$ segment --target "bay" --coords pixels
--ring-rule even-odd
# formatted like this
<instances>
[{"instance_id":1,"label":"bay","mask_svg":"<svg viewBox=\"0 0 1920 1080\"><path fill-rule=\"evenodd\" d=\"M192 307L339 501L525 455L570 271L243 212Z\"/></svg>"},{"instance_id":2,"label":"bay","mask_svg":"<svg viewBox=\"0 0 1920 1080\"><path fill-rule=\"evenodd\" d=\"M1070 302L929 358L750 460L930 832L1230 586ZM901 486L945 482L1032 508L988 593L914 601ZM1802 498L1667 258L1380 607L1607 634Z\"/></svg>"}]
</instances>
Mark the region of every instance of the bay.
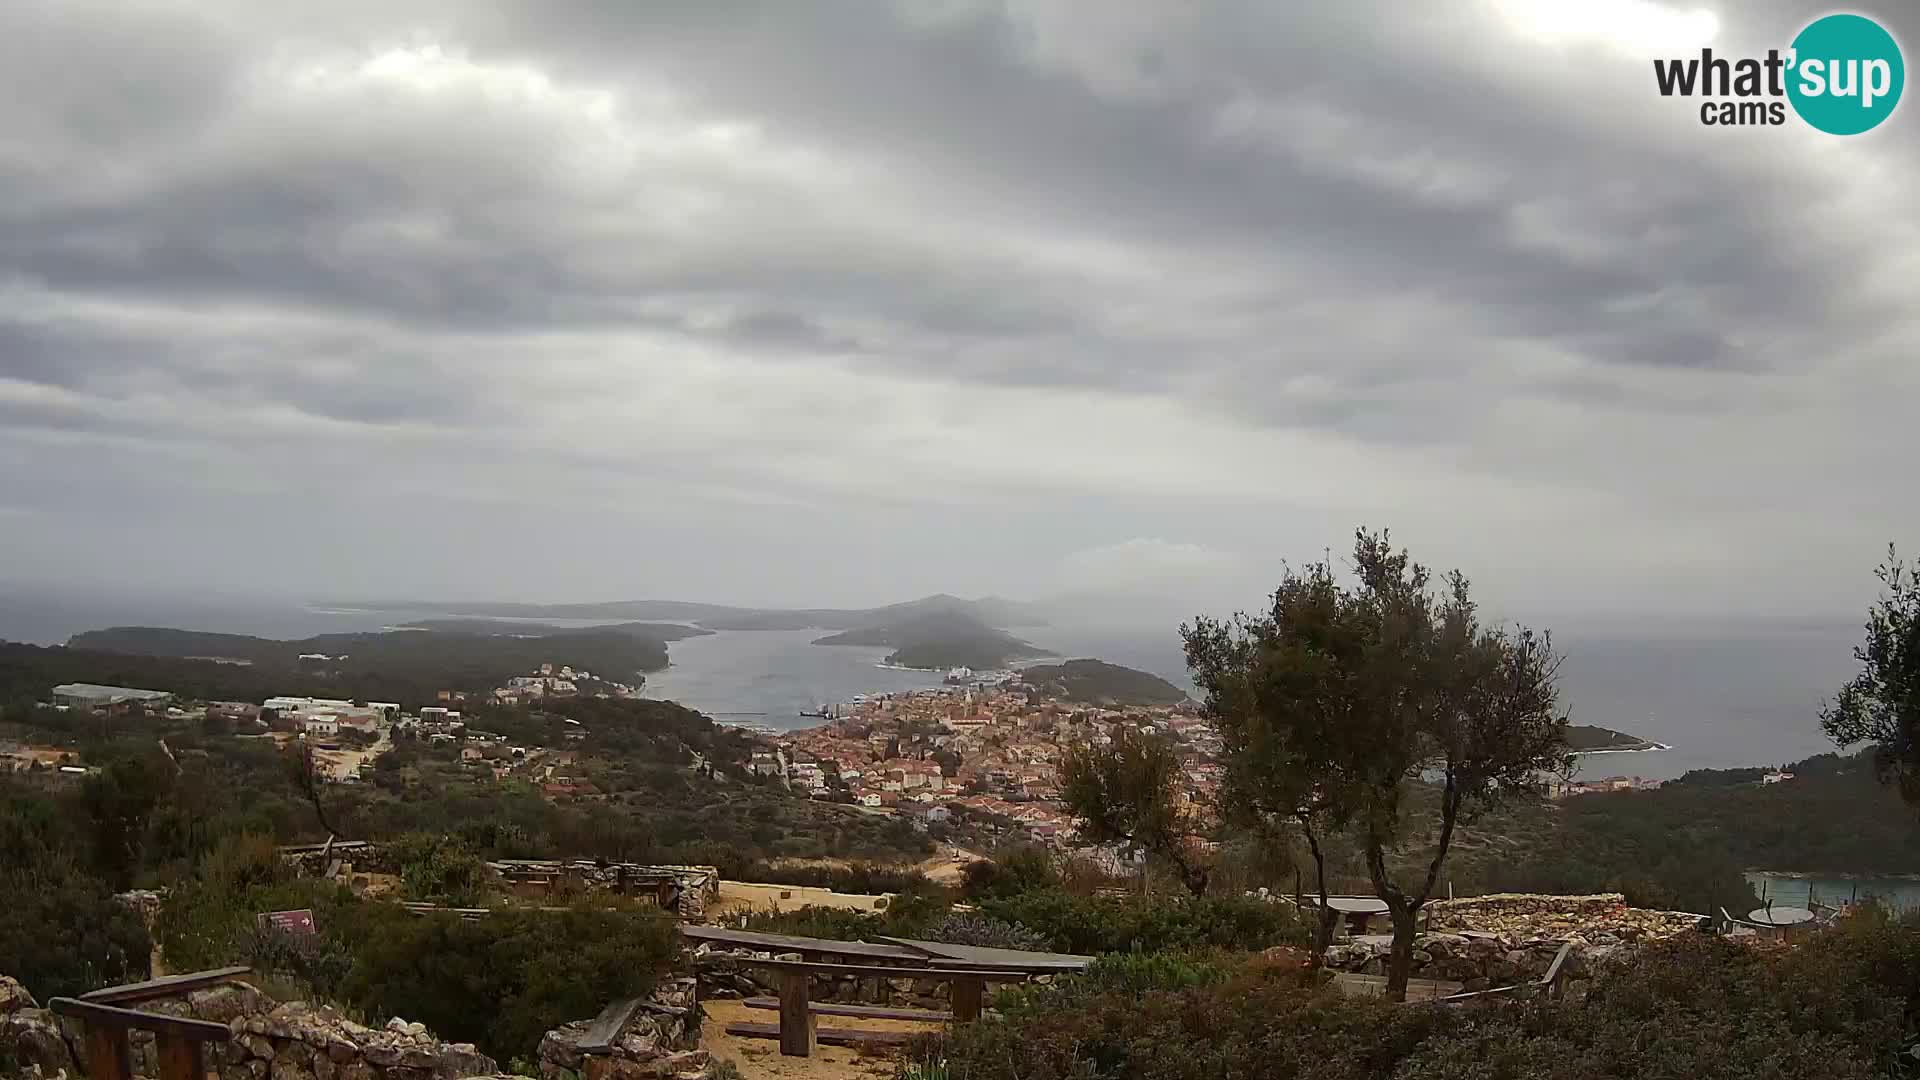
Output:
<instances>
[{"instance_id":1,"label":"bay","mask_svg":"<svg viewBox=\"0 0 1920 1080\"><path fill-rule=\"evenodd\" d=\"M1851 625L1784 622L1686 626L1650 619L1645 625L1555 636L1566 659L1561 672L1562 697L1575 722L1611 728L1673 747L1656 753L1587 755L1579 759L1578 776L1636 775L1651 780L1672 779L1691 769L1779 765L1835 749L1818 730L1818 708L1856 669L1850 650L1860 631ZM729 631L670 644L670 667L649 677L647 693L713 713L761 713L745 720L784 730L814 722L800 713L862 694L895 692L940 684L937 675L882 668L885 649L810 644L825 631ZM95 594L32 584L0 584L0 639L57 645L80 631L116 625L147 625L292 638L322 633L374 630L436 613L328 609L291 600L153 593ZM1061 624L1013 629L1015 633L1065 656L1088 656L1154 673L1192 693L1176 628Z\"/></svg>"}]
</instances>

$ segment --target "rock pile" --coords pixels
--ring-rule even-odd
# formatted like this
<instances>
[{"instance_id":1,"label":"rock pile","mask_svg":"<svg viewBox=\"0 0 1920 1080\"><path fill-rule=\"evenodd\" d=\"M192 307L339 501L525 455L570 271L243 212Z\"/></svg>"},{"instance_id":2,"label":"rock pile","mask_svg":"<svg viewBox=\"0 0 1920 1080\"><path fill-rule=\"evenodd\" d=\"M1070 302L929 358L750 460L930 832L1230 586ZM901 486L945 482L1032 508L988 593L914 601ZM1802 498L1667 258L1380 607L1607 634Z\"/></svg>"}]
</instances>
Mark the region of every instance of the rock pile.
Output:
<instances>
[{"instance_id":1,"label":"rock pile","mask_svg":"<svg viewBox=\"0 0 1920 1080\"><path fill-rule=\"evenodd\" d=\"M1620 893L1581 896L1559 896L1524 894L1500 894L1431 902L1427 907L1429 931L1479 931L1514 940L1565 940L1576 935L1598 945L1668 938L1695 929L1703 916L1629 907Z\"/></svg>"},{"instance_id":2,"label":"rock pile","mask_svg":"<svg viewBox=\"0 0 1920 1080\"><path fill-rule=\"evenodd\" d=\"M297 1002L281 1005L242 980L138 1004L138 1010L227 1024L232 1036L227 1043L207 1046L209 1068L217 1068L222 1080L443 1080L453 1080L498 1072L496 1063L469 1044L439 1042L420 1025L396 1019L379 1031L347 1020L330 1008L316 1008ZM25 1076L78 1078L87 1069L84 1028L39 1007L18 982L0 975L0 1059ZM134 1072L145 1077L159 1074L153 1033L134 1029L128 1039Z\"/></svg>"},{"instance_id":3,"label":"rock pile","mask_svg":"<svg viewBox=\"0 0 1920 1080\"><path fill-rule=\"evenodd\" d=\"M1431 902L1427 930L1415 938L1412 977L1462 982L1468 991L1510 985L1542 978L1564 944L1574 944L1561 973L1566 980L1584 977L1593 965L1636 943L1666 938L1697 929L1701 916L1628 907L1620 893L1585 896L1502 894ZM1391 947L1389 935L1370 935L1331 945L1324 959L1329 969L1384 975Z\"/></svg>"},{"instance_id":4,"label":"rock pile","mask_svg":"<svg viewBox=\"0 0 1920 1080\"><path fill-rule=\"evenodd\" d=\"M23 1077L77 1076L74 1055L64 1036L59 1018L48 1010L42 1009L21 984L9 977L0 974L0 1066L16 1072Z\"/></svg>"},{"instance_id":5,"label":"rock pile","mask_svg":"<svg viewBox=\"0 0 1920 1080\"><path fill-rule=\"evenodd\" d=\"M1547 972L1564 941L1513 941L1485 935L1429 933L1416 937L1411 977L1460 982L1465 990L1478 990L1536 980ZM1329 969L1375 975L1385 975L1392 943L1384 934L1333 944L1325 955L1325 964ZM1596 946L1577 940L1562 971L1563 978L1577 978L1619 946Z\"/></svg>"},{"instance_id":6,"label":"rock pile","mask_svg":"<svg viewBox=\"0 0 1920 1080\"><path fill-rule=\"evenodd\" d=\"M467 1043L443 1043L428 1033L423 1025L395 1018L382 1029L372 1029L343 1018L334 1009L292 1001L267 1013L237 1016L229 1021L232 1036L219 1069L222 1080L372 1080L450 1080L498 1072L497 1063Z\"/></svg>"},{"instance_id":7,"label":"rock pile","mask_svg":"<svg viewBox=\"0 0 1920 1080\"><path fill-rule=\"evenodd\" d=\"M627 1012L625 1005L614 1005L610 1011L628 1013L606 1048L583 1049L581 1043L599 1021L577 1021L547 1032L539 1046L537 1056L542 1077L551 1080L700 1080L710 1074L710 1054L698 1048L701 1019L694 977L682 977L665 982L649 997Z\"/></svg>"}]
</instances>

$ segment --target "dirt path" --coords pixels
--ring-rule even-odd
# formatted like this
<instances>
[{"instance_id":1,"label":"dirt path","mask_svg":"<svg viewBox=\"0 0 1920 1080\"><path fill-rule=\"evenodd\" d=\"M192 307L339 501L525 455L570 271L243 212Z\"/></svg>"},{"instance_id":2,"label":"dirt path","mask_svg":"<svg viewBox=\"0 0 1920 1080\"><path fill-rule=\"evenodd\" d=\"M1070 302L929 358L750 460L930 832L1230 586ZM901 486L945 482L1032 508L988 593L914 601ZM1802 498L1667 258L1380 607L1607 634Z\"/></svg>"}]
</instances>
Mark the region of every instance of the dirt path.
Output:
<instances>
[{"instance_id":1,"label":"dirt path","mask_svg":"<svg viewBox=\"0 0 1920 1080\"><path fill-rule=\"evenodd\" d=\"M942 884L956 884L961 881L966 867L976 862L984 861L986 857L957 847L946 847L915 867L933 881Z\"/></svg>"},{"instance_id":2,"label":"dirt path","mask_svg":"<svg viewBox=\"0 0 1920 1080\"><path fill-rule=\"evenodd\" d=\"M850 1047L816 1046L813 1055L805 1058L781 1056L776 1039L740 1038L725 1034L726 1024L738 1021L776 1023L778 1015L772 1011L747 1009L739 1000L714 1000L701 1003L708 1016L701 1033L701 1047L711 1052L716 1059L730 1059L739 1067L743 1080L866 1080L893 1076L901 1060L901 1050L862 1053ZM938 1031L938 1025L847 1017L818 1017L821 1026L893 1031Z\"/></svg>"}]
</instances>

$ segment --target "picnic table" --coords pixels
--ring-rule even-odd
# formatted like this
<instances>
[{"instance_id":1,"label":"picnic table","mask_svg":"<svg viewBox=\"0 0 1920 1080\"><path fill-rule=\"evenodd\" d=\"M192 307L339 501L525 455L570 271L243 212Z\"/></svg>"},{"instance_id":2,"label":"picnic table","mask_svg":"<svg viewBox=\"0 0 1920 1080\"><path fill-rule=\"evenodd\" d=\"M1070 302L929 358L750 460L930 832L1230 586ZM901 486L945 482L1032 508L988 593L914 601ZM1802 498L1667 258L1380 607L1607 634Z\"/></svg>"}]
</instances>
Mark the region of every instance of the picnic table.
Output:
<instances>
[{"instance_id":1,"label":"picnic table","mask_svg":"<svg viewBox=\"0 0 1920 1080\"><path fill-rule=\"evenodd\" d=\"M778 972L780 995L745 999L747 1008L779 1012L778 1024L736 1023L727 1025L728 1034L779 1039L783 1055L809 1056L814 1042L845 1045L895 1044L911 1039L911 1033L816 1027L815 1018L820 1015L936 1023L969 1022L980 1016L986 983L1021 981L1034 977L1084 970L1092 957L967 946L882 936L878 941L847 941L683 924L681 934L690 941L740 947L771 954L798 954L802 959L741 959L741 963ZM909 978L950 983L951 1011L810 1001L811 976L817 974L884 979Z\"/></svg>"},{"instance_id":2,"label":"picnic table","mask_svg":"<svg viewBox=\"0 0 1920 1080\"><path fill-rule=\"evenodd\" d=\"M1748 914L1748 921L1756 924L1781 928L1798 926L1815 921L1816 915L1810 909L1794 906L1773 906L1755 909Z\"/></svg>"},{"instance_id":3,"label":"picnic table","mask_svg":"<svg viewBox=\"0 0 1920 1080\"><path fill-rule=\"evenodd\" d=\"M1375 919L1383 919L1389 916L1390 909L1386 902L1376 897L1362 896L1328 896L1325 907L1341 916L1350 937L1368 934ZM1307 907L1319 907L1319 897L1311 895L1306 895L1300 898L1301 905Z\"/></svg>"},{"instance_id":4,"label":"picnic table","mask_svg":"<svg viewBox=\"0 0 1920 1080\"><path fill-rule=\"evenodd\" d=\"M853 1015L879 1019L972 1021L980 1015L986 982L1024 981L1030 973L969 967L958 969L836 964L806 961L748 959L742 963L775 970L779 976L780 993L776 1003L766 999L749 999L749 1007L761 1008L773 1003L779 1014L778 1024L738 1023L726 1025L727 1034L779 1039L781 1055L808 1057L817 1041L847 1045L899 1043L910 1037L906 1033L817 1028L817 1015ZM930 1011L847 1006L836 1003L814 1003L810 1000L811 976L816 974L887 978L905 977L952 983L950 1015Z\"/></svg>"}]
</instances>

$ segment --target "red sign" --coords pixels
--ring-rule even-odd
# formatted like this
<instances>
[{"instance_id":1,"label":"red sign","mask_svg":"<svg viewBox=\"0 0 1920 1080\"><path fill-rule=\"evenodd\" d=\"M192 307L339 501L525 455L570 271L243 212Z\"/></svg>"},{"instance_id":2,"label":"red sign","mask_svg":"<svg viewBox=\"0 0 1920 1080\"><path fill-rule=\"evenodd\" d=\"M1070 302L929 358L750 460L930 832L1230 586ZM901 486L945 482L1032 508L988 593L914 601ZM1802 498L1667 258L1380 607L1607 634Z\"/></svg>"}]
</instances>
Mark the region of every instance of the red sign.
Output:
<instances>
[{"instance_id":1,"label":"red sign","mask_svg":"<svg viewBox=\"0 0 1920 1080\"><path fill-rule=\"evenodd\" d=\"M258 916L258 922L262 930L271 928L295 936L312 936L316 931L311 909L297 910L265 913Z\"/></svg>"}]
</instances>

